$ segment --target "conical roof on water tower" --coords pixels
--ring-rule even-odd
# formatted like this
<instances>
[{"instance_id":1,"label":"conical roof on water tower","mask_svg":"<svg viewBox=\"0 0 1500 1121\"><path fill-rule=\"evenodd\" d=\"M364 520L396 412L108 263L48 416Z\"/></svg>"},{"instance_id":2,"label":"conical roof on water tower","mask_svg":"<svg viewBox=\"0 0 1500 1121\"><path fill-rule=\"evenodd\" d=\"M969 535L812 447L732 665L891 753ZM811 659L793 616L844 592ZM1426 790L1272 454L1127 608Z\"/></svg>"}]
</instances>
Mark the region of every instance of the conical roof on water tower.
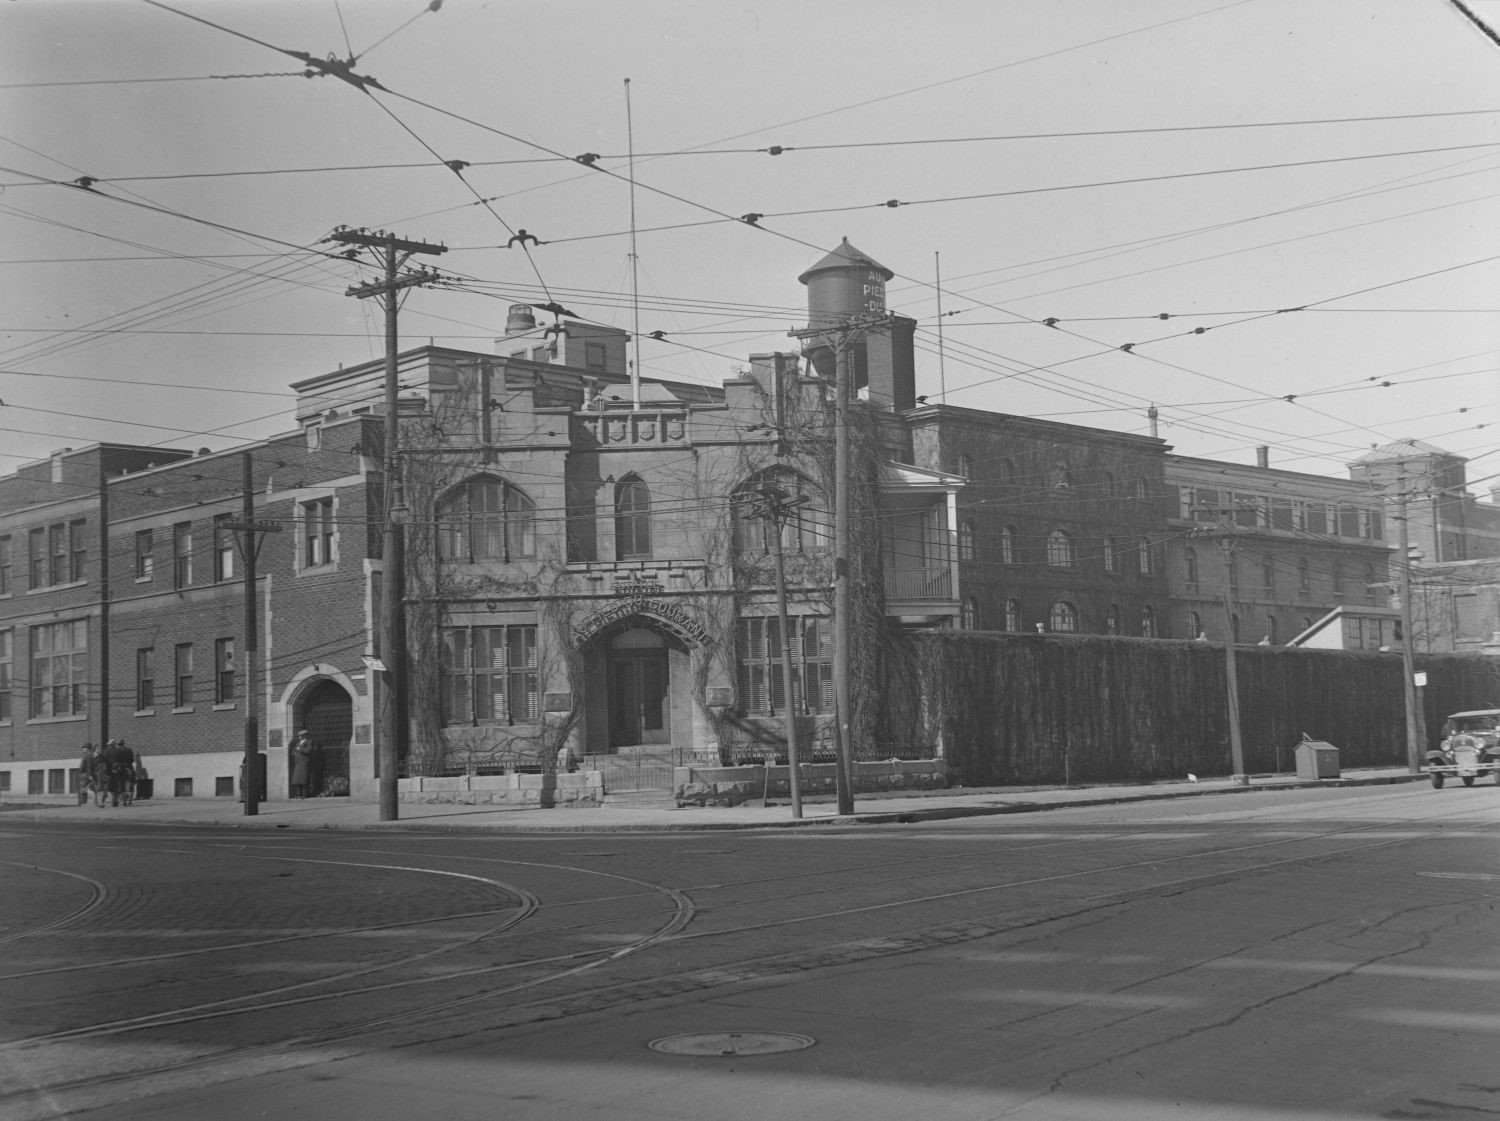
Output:
<instances>
[{"instance_id":1,"label":"conical roof on water tower","mask_svg":"<svg viewBox=\"0 0 1500 1121\"><path fill-rule=\"evenodd\" d=\"M894 277L895 273L853 246L844 238L836 248L798 277L798 281L808 286L809 325L814 327L834 324L860 315L880 315L885 313L885 283Z\"/></svg>"}]
</instances>

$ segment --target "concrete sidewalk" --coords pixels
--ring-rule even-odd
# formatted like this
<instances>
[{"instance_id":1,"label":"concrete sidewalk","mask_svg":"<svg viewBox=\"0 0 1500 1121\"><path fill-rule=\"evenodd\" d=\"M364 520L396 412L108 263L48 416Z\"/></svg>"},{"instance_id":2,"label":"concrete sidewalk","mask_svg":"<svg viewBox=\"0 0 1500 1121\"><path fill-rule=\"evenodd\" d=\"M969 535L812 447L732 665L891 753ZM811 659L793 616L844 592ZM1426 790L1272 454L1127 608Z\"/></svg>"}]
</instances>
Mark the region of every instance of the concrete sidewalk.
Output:
<instances>
[{"instance_id":1,"label":"concrete sidewalk","mask_svg":"<svg viewBox=\"0 0 1500 1121\"><path fill-rule=\"evenodd\" d=\"M1030 812L1194 796L1252 795L1258 791L1406 783L1426 780L1400 767L1350 769L1336 779L1307 780L1291 775L1255 775L1247 786L1235 785L1227 777L1143 785L1105 785L1081 787L1002 787L858 796L853 815L839 816L832 800L803 801L803 817L795 820L787 802L720 807L629 806L625 807L547 809L445 804L400 804L398 821L380 821L378 805L335 798L262 802L256 815L246 816L237 800L152 798L119 808L76 804L76 796L7 794L0 801L0 821L11 815L52 822L120 824L192 824L255 829L415 830L433 832L558 832L562 833L727 830L899 823Z\"/></svg>"}]
</instances>

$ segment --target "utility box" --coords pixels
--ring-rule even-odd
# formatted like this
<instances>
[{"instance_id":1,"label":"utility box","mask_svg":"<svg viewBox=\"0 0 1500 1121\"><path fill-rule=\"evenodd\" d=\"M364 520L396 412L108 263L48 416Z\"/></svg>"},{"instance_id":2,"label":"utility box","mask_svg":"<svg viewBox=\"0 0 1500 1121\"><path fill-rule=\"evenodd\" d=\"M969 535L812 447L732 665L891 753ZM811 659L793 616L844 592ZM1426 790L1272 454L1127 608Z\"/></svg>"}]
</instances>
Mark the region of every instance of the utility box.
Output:
<instances>
[{"instance_id":1,"label":"utility box","mask_svg":"<svg viewBox=\"0 0 1500 1121\"><path fill-rule=\"evenodd\" d=\"M1297 778L1310 779L1338 778L1340 774L1338 750L1335 746L1324 741L1305 739L1295 748Z\"/></svg>"}]
</instances>

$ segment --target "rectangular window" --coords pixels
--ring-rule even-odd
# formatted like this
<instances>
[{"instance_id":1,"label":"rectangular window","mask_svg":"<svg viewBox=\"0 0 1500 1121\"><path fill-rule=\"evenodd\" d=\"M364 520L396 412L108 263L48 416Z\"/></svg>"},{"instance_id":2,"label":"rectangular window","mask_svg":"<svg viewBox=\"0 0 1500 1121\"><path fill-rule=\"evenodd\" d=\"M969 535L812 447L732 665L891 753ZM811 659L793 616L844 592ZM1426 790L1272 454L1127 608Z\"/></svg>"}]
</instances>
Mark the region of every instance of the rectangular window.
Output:
<instances>
[{"instance_id":1,"label":"rectangular window","mask_svg":"<svg viewBox=\"0 0 1500 1121\"><path fill-rule=\"evenodd\" d=\"M136 711L151 710L154 706L154 648L137 648L136 657Z\"/></svg>"},{"instance_id":2,"label":"rectangular window","mask_svg":"<svg viewBox=\"0 0 1500 1121\"><path fill-rule=\"evenodd\" d=\"M604 369L606 365L606 351L603 344L587 343L585 347L586 361L586 368L598 370Z\"/></svg>"},{"instance_id":3,"label":"rectangular window","mask_svg":"<svg viewBox=\"0 0 1500 1121\"><path fill-rule=\"evenodd\" d=\"M137 580L148 581L152 579L154 568L154 543L152 530L148 529L137 532L135 536L135 576Z\"/></svg>"},{"instance_id":4,"label":"rectangular window","mask_svg":"<svg viewBox=\"0 0 1500 1121\"><path fill-rule=\"evenodd\" d=\"M776 617L752 617L738 620L736 636L737 686L740 709L751 715L781 716L786 714L787 704L782 672L780 619ZM833 708L832 656L832 630L829 620L817 617L799 616L789 619L792 640L793 686L792 710L798 714L831 712Z\"/></svg>"},{"instance_id":5,"label":"rectangular window","mask_svg":"<svg viewBox=\"0 0 1500 1121\"><path fill-rule=\"evenodd\" d=\"M1153 575L1156 571L1156 563L1150 540L1146 538L1142 538L1139 543L1139 570L1142 575Z\"/></svg>"},{"instance_id":6,"label":"rectangular window","mask_svg":"<svg viewBox=\"0 0 1500 1121\"><path fill-rule=\"evenodd\" d=\"M46 572L46 558L47 554L46 529L32 529L29 534L28 560L29 564L29 586L32 590L47 587Z\"/></svg>"},{"instance_id":7,"label":"rectangular window","mask_svg":"<svg viewBox=\"0 0 1500 1121\"><path fill-rule=\"evenodd\" d=\"M1104 570L1108 573L1115 573L1119 571L1118 547L1115 538L1106 536L1103 540L1103 560Z\"/></svg>"},{"instance_id":8,"label":"rectangular window","mask_svg":"<svg viewBox=\"0 0 1500 1121\"><path fill-rule=\"evenodd\" d=\"M55 585L68 582L69 541L65 524L60 523L48 527L48 584Z\"/></svg>"},{"instance_id":9,"label":"rectangular window","mask_svg":"<svg viewBox=\"0 0 1500 1121\"><path fill-rule=\"evenodd\" d=\"M7 595L12 593L12 556L11 551L12 539L10 535L0 536L0 595Z\"/></svg>"},{"instance_id":10,"label":"rectangular window","mask_svg":"<svg viewBox=\"0 0 1500 1121\"><path fill-rule=\"evenodd\" d=\"M1339 512L1339 521L1338 534L1343 537L1356 538L1360 536L1360 512L1358 508L1352 507L1340 507Z\"/></svg>"},{"instance_id":11,"label":"rectangular window","mask_svg":"<svg viewBox=\"0 0 1500 1121\"><path fill-rule=\"evenodd\" d=\"M1311 503L1307 505L1306 518L1306 527L1307 532L1318 535L1327 535L1330 531L1328 519L1328 508L1322 503Z\"/></svg>"},{"instance_id":12,"label":"rectangular window","mask_svg":"<svg viewBox=\"0 0 1500 1121\"><path fill-rule=\"evenodd\" d=\"M87 548L86 535L87 524L85 520L76 520L69 523L68 530L68 581L75 582L86 580Z\"/></svg>"},{"instance_id":13,"label":"rectangular window","mask_svg":"<svg viewBox=\"0 0 1500 1121\"><path fill-rule=\"evenodd\" d=\"M174 707L179 708L191 707L193 699L193 647L191 643L176 645L174 652Z\"/></svg>"},{"instance_id":14,"label":"rectangular window","mask_svg":"<svg viewBox=\"0 0 1500 1121\"><path fill-rule=\"evenodd\" d=\"M192 552L192 529L190 521L173 525L173 573L174 587L181 588L191 585L193 577Z\"/></svg>"},{"instance_id":15,"label":"rectangular window","mask_svg":"<svg viewBox=\"0 0 1500 1121\"><path fill-rule=\"evenodd\" d=\"M232 514L219 514L214 517L212 526L213 542L213 578L216 583L233 579L236 544L235 532L226 524L234 518Z\"/></svg>"},{"instance_id":16,"label":"rectangular window","mask_svg":"<svg viewBox=\"0 0 1500 1121\"><path fill-rule=\"evenodd\" d=\"M1360 536L1367 539L1378 540L1383 537L1382 517L1380 510L1368 509L1363 509L1359 511L1360 523Z\"/></svg>"},{"instance_id":17,"label":"rectangular window","mask_svg":"<svg viewBox=\"0 0 1500 1121\"><path fill-rule=\"evenodd\" d=\"M215 687L214 700L216 704L225 704L233 702L235 698L235 640L231 638L219 638L215 644Z\"/></svg>"},{"instance_id":18,"label":"rectangular window","mask_svg":"<svg viewBox=\"0 0 1500 1121\"><path fill-rule=\"evenodd\" d=\"M536 625L519 625L446 628L443 632L441 705L445 724L503 724L534 723L540 718L540 707Z\"/></svg>"},{"instance_id":19,"label":"rectangular window","mask_svg":"<svg viewBox=\"0 0 1500 1121\"><path fill-rule=\"evenodd\" d=\"M30 719L85 715L87 710L88 668L88 622L84 619L33 626L31 632Z\"/></svg>"},{"instance_id":20,"label":"rectangular window","mask_svg":"<svg viewBox=\"0 0 1500 1121\"><path fill-rule=\"evenodd\" d=\"M302 504L302 527L304 538L304 567L310 568L334 563L335 527L333 512L333 499L329 497Z\"/></svg>"},{"instance_id":21,"label":"rectangular window","mask_svg":"<svg viewBox=\"0 0 1500 1121\"><path fill-rule=\"evenodd\" d=\"M9 722L12 718L12 683L14 640L14 630L0 630L0 722Z\"/></svg>"}]
</instances>

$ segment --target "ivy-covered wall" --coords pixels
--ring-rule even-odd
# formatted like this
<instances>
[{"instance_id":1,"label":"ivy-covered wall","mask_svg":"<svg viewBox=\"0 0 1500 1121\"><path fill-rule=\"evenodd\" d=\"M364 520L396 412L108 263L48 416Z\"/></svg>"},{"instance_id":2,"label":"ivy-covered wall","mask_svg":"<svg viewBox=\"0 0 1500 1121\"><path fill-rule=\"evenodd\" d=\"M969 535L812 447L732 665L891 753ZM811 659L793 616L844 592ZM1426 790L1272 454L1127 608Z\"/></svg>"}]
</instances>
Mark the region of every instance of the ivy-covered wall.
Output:
<instances>
[{"instance_id":1,"label":"ivy-covered wall","mask_svg":"<svg viewBox=\"0 0 1500 1121\"><path fill-rule=\"evenodd\" d=\"M861 755L906 754L919 742L942 750L958 781L966 785L1142 781L1232 773L1222 645L1106 637L930 632L892 637L882 698L881 738ZM1401 658L1392 654L1244 647L1236 651L1245 767L1251 774L1295 769L1294 747L1306 735L1339 747L1341 767L1398 766L1406 762ZM1419 656L1416 667L1429 673L1424 696L1428 739L1435 743L1444 716L1453 711L1500 704L1500 663L1463 655Z\"/></svg>"}]
</instances>

